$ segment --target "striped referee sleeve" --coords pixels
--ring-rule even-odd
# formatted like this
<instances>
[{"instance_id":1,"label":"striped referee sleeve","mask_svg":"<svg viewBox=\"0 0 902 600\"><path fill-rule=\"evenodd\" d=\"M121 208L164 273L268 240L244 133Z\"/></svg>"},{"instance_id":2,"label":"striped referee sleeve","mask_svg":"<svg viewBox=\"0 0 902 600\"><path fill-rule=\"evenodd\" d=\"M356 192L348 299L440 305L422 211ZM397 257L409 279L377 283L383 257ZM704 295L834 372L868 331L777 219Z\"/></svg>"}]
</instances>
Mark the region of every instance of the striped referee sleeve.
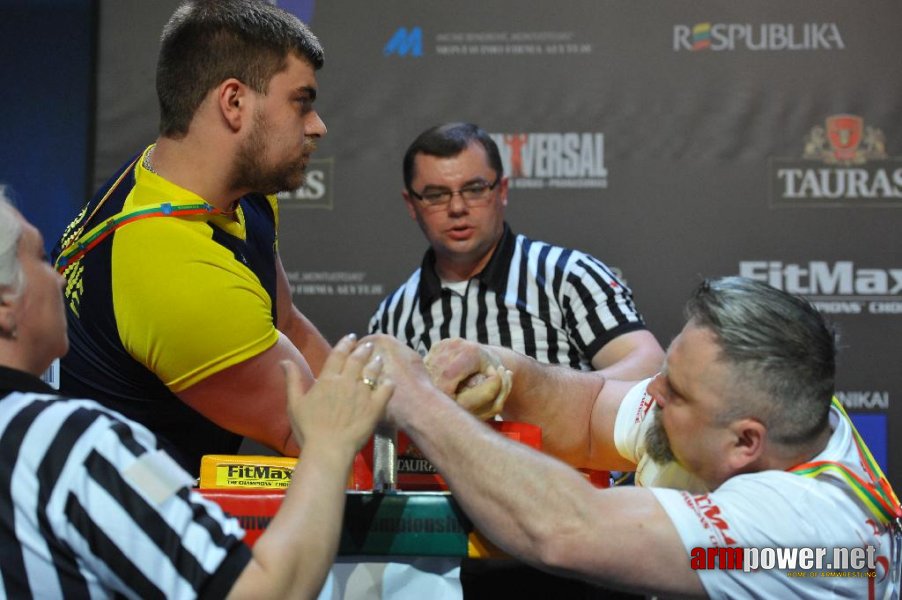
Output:
<instances>
[{"instance_id":1,"label":"striped referee sleeve","mask_svg":"<svg viewBox=\"0 0 902 600\"><path fill-rule=\"evenodd\" d=\"M89 401L56 399L20 393L21 409L3 432L0 447L4 466L13 465L9 487L1 480L2 491L12 489L16 531L22 543L19 554L26 578L22 583L32 595L54 597L61 595L104 595L111 590L135 598L194 597L203 592L225 595L251 556L241 541L243 533L235 521L225 518L218 506L199 497L185 486L172 485L172 493L158 498L139 479L128 472L138 461L163 481L180 468L173 462L149 460L157 456L157 440L147 429ZM8 461L10 449L18 441L19 449L12 463ZM26 525L34 518L37 528ZM4 571L8 593L10 579Z\"/></svg>"}]
</instances>

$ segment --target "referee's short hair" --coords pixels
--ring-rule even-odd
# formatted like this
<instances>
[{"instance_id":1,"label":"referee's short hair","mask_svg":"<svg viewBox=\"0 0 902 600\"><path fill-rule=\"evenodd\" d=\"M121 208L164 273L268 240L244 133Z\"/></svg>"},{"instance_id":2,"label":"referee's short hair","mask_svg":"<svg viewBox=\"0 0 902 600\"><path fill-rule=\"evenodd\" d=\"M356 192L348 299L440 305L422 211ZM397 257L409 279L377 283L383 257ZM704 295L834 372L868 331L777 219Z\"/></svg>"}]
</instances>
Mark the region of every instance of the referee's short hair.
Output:
<instances>
[{"instance_id":1,"label":"referee's short hair","mask_svg":"<svg viewBox=\"0 0 902 600\"><path fill-rule=\"evenodd\" d=\"M498 147L494 140L480 127L471 123L453 122L432 127L421 133L411 144L406 151L403 161L403 173L405 189L412 192L411 185L414 174L414 162L417 155L422 154L444 158L457 156L474 141L480 143L486 151L490 167L494 170L499 178L504 175L502 161Z\"/></svg>"}]
</instances>

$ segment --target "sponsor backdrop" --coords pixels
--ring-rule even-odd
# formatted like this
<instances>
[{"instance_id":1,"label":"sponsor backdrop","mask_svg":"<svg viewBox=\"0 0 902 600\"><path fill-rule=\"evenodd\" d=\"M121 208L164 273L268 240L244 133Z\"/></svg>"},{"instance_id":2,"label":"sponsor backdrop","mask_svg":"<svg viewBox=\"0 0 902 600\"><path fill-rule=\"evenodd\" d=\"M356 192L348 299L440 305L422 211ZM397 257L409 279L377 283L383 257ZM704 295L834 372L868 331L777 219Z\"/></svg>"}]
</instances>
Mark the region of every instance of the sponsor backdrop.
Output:
<instances>
[{"instance_id":1,"label":"sponsor backdrop","mask_svg":"<svg viewBox=\"0 0 902 600\"><path fill-rule=\"evenodd\" d=\"M860 3L832 0L735 2L703 0L665 2L597 0L538 2L460 0L456 2L313 0L281 3L309 21L327 49L317 105L329 129L303 188L283 195L281 250L298 305L333 342L347 331L363 332L376 304L417 268L426 243L401 203L401 155L411 140L426 127L449 120L477 121L499 141L511 183L508 217L514 231L591 252L622 273L655 335L666 345L681 327L683 301L702 276L742 274L808 297L837 324L842 338L837 391L897 486L902 482L902 372L899 347L902 319L902 89L896 58L902 53L902 5L897 0ZM176 3L101 0L95 184L154 137L157 115L152 87L158 33Z\"/></svg>"}]
</instances>

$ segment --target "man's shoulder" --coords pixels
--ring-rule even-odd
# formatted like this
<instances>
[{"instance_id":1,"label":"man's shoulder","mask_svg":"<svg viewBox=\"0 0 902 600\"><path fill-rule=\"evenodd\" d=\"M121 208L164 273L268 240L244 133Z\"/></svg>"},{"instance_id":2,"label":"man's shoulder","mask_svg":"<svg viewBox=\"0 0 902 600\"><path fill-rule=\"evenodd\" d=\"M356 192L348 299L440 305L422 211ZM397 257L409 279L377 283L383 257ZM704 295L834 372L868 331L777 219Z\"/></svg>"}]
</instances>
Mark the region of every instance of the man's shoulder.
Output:
<instances>
[{"instance_id":1,"label":"man's shoulder","mask_svg":"<svg viewBox=\"0 0 902 600\"><path fill-rule=\"evenodd\" d=\"M765 512L777 510L793 515L796 519L830 520L835 513L844 511L847 515L856 513L855 506L866 516L868 511L854 496L854 492L840 480L829 477L809 477L786 471L770 469L756 472L737 475L724 482L713 494L718 498L747 505L744 510L753 511L751 506L767 498Z\"/></svg>"},{"instance_id":2,"label":"man's shoulder","mask_svg":"<svg viewBox=\"0 0 902 600\"><path fill-rule=\"evenodd\" d=\"M396 304L396 300L406 296L414 296L419 294L419 287L421 276L421 267L417 267L405 281L394 290L385 296L380 302L378 311L386 310L391 305Z\"/></svg>"},{"instance_id":3,"label":"man's shoulder","mask_svg":"<svg viewBox=\"0 0 902 600\"><path fill-rule=\"evenodd\" d=\"M597 264L605 264L589 252L572 247L532 238L524 234L516 234L514 238L514 243L517 248L529 248L529 255L538 255L543 252L548 256L554 256L558 265L563 268L564 267L570 268L578 262Z\"/></svg>"}]
</instances>

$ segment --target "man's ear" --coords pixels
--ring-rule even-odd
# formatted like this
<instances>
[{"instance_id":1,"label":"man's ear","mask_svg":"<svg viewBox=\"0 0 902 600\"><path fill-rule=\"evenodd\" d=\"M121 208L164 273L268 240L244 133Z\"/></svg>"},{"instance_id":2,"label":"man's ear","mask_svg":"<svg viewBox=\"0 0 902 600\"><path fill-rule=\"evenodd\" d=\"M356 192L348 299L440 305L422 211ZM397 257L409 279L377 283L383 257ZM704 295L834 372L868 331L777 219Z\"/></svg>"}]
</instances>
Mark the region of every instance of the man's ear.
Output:
<instances>
[{"instance_id":1,"label":"man's ear","mask_svg":"<svg viewBox=\"0 0 902 600\"><path fill-rule=\"evenodd\" d=\"M249 95L250 89L236 78L229 78L222 82L216 89L216 99L219 110L225 121L233 131L239 131L247 118L250 100Z\"/></svg>"},{"instance_id":2,"label":"man's ear","mask_svg":"<svg viewBox=\"0 0 902 600\"><path fill-rule=\"evenodd\" d=\"M508 202L509 177L504 176L499 183L500 189L500 198L502 206L506 207Z\"/></svg>"},{"instance_id":3,"label":"man's ear","mask_svg":"<svg viewBox=\"0 0 902 600\"><path fill-rule=\"evenodd\" d=\"M735 472L741 472L749 465L758 460L764 451L767 434L767 427L758 420L750 418L743 418L734 422L729 428L733 436L733 443L730 449L728 459Z\"/></svg>"}]
</instances>

